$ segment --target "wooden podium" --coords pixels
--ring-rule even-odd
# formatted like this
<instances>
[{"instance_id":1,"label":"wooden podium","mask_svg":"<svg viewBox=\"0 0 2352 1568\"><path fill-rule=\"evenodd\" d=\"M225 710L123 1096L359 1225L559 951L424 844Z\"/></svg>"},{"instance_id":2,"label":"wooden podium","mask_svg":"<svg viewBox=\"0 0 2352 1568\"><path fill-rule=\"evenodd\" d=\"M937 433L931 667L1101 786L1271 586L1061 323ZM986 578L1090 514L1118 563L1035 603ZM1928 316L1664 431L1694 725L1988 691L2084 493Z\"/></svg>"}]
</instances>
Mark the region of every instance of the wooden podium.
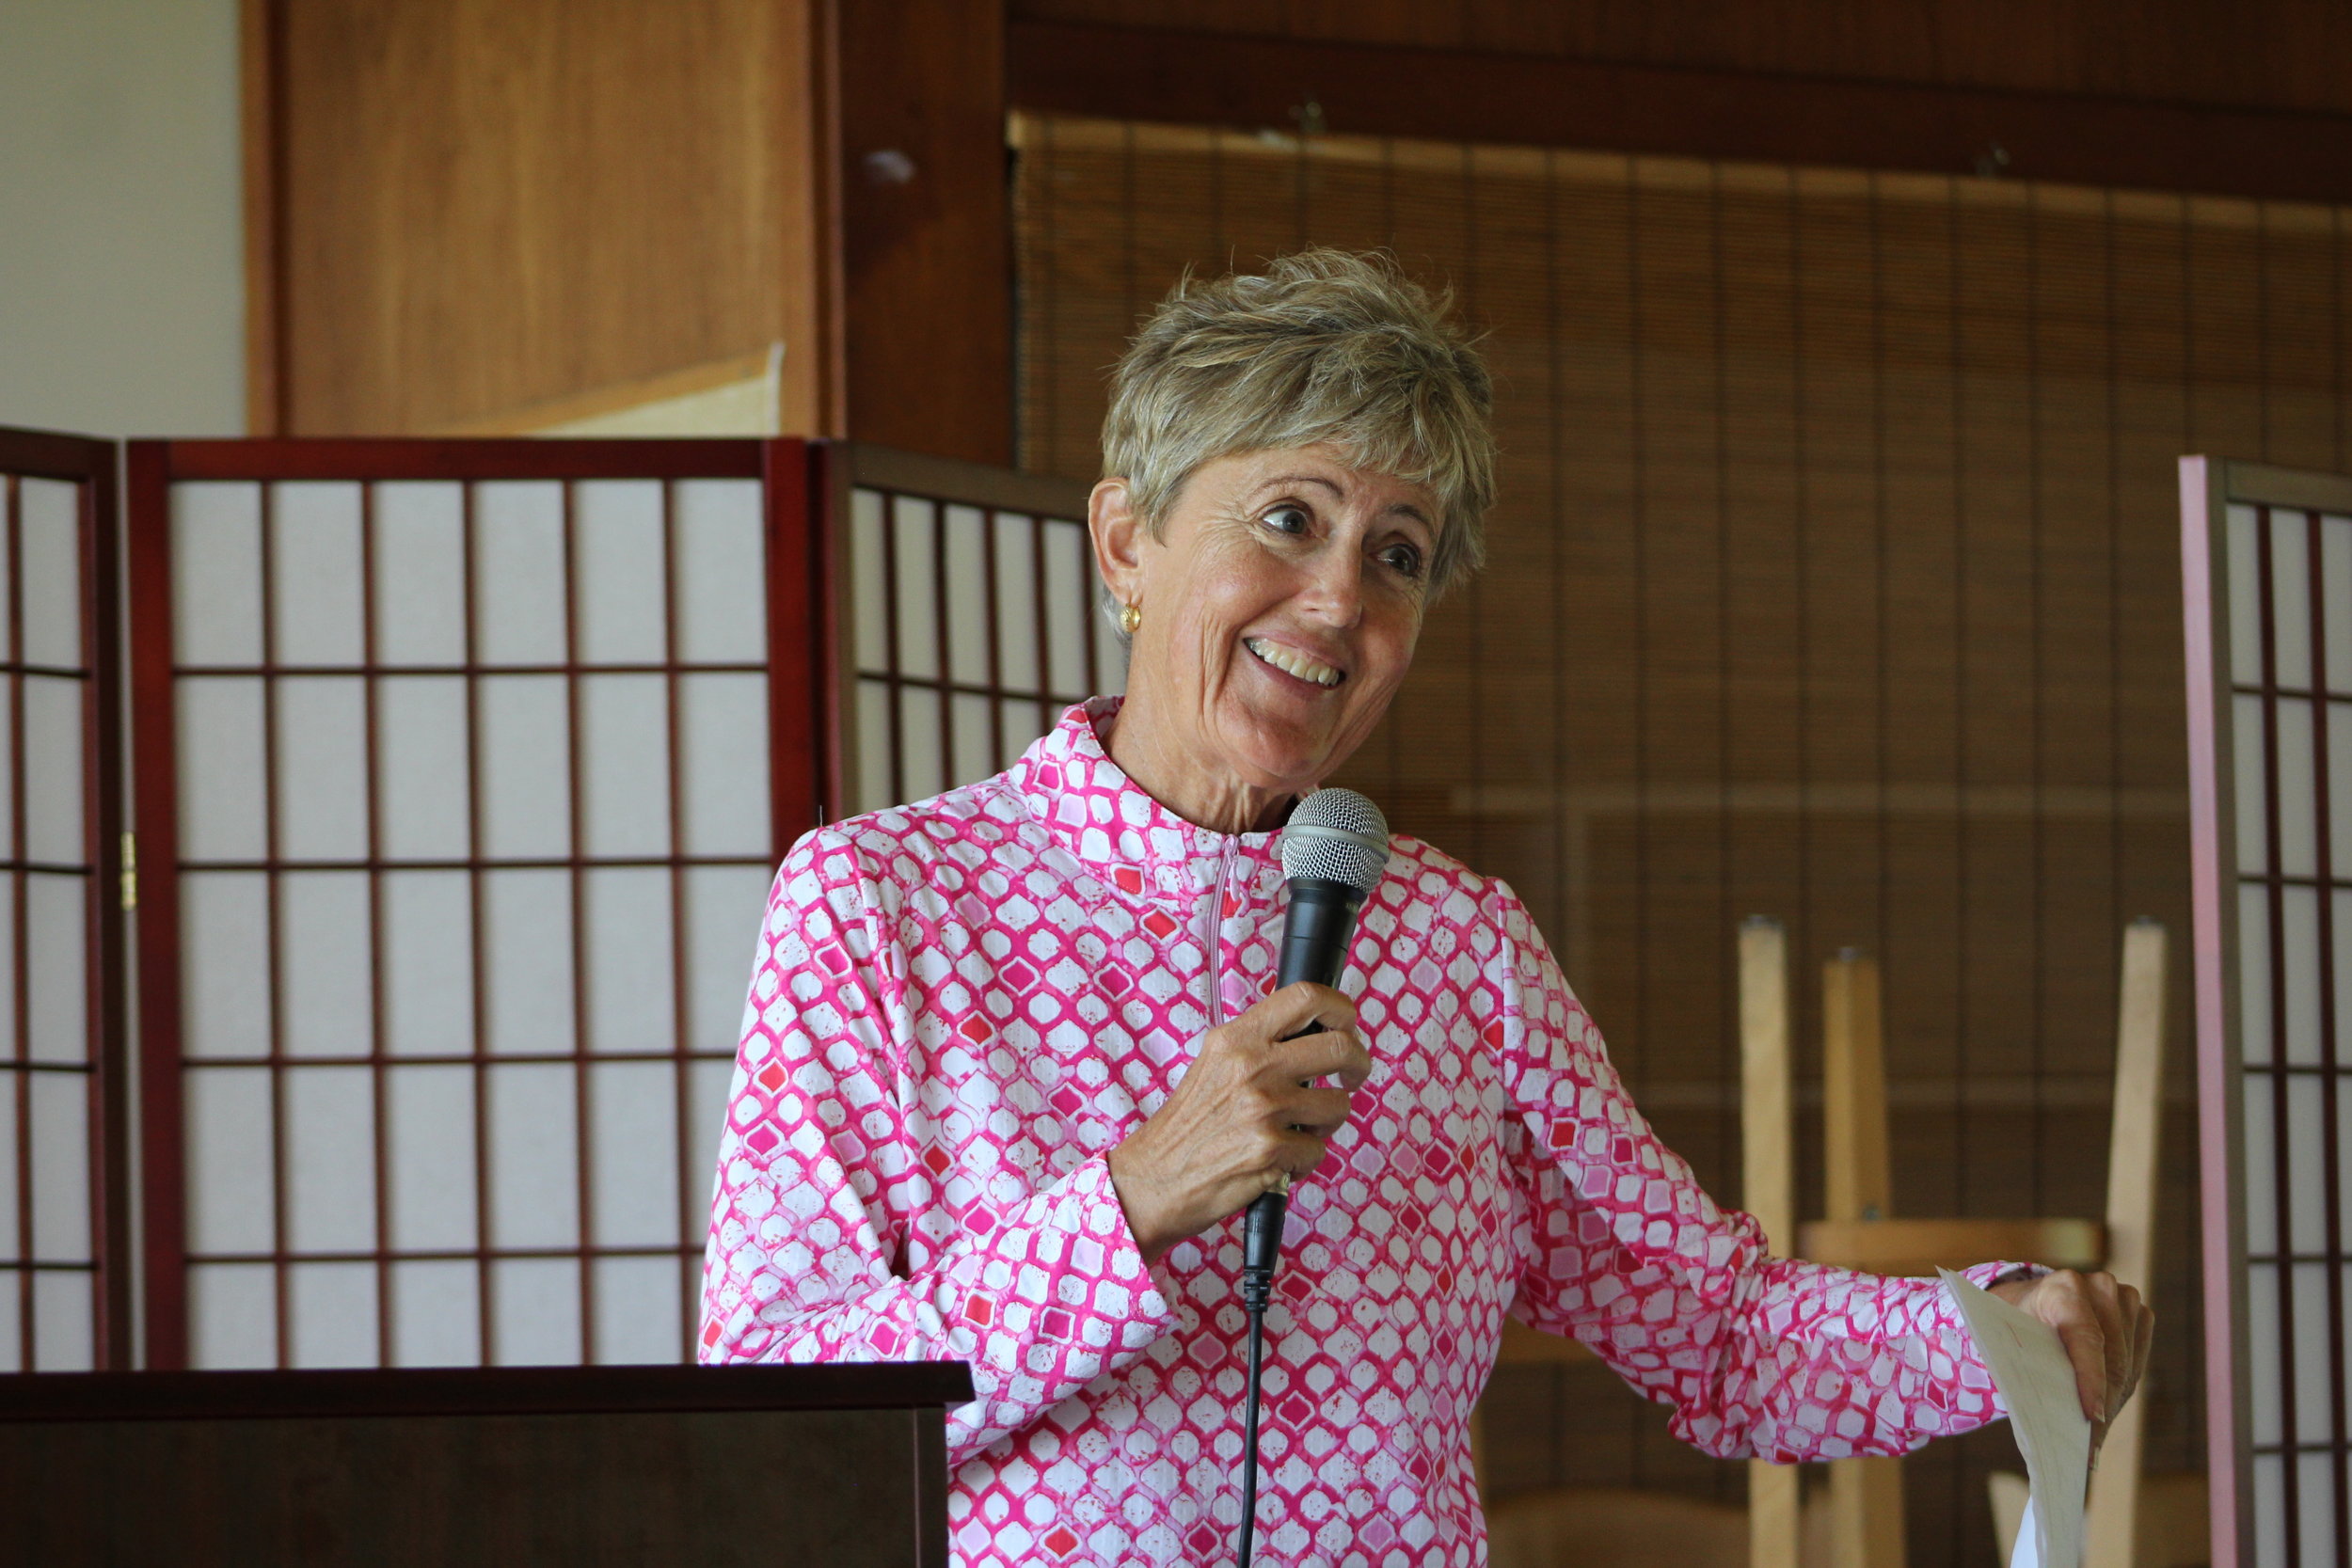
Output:
<instances>
[{"instance_id":1,"label":"wooden podium","mask_svg":"<svg viewBox=\"0 0 2352 1568\"><path fill-rule=\"evenodd\" d=\"M944 1568L947 1560L944 1412L974 1392L962 1362L794 1367L637 1367L274 1372L146 1372L0 1376L0 1561L30 1564L319 1565L324 1568L539 1563L742 1568Z\"/></svg>"}]
</instances>

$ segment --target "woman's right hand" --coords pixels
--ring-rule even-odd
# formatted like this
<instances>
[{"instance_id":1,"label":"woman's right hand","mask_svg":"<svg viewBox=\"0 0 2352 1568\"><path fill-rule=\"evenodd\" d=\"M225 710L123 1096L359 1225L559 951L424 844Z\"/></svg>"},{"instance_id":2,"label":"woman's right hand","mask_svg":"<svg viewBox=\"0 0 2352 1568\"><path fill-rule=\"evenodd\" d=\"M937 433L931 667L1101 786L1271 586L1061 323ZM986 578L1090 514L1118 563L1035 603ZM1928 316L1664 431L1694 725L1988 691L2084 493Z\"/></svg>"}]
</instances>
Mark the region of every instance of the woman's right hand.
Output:
<instances>
[{"instance_id":1,"label":"woman's right hand","mask_svg":"<svg viewBox=\"0 0 2352 1568\"><path fill-rule=\"evenodd\" d=\"M1315 1169L1350 1111L1350 1092L1368 1079L1372 1064L1356 1028L1354 1005L1333 989L1301 982L1283 989L1203 1037L1194 1059L1166 1103L1109 1153L1109 1174L1146 1261L1155 1261L1171 1246L1233 1213L1265 1192ZM1317 1086L1327 1077L1341 1086Z\"/></svg>"}]
</instances>

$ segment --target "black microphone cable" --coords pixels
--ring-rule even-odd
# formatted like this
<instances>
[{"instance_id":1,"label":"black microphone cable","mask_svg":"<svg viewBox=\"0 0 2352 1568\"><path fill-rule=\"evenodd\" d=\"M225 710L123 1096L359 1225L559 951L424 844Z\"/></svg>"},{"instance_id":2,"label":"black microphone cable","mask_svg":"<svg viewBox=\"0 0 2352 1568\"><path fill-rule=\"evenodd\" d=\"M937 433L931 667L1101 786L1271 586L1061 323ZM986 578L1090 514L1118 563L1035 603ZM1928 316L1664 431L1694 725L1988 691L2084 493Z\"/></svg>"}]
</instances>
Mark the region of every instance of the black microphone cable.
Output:
<instances>
[{"instance_id":1,"label":"black microphone cable","mask_svg":"<svg viewBox=\"0 0 2352 1568\"><path fill-rule=\"evenodd\" d=\"M1337 984L1358 912L1383 875L1388 855L1388 829L1379 808L1357 791L1326 787L1304 798L1282 831L1280 855L1290 897L1278 967L1277 990L1305 979L1327 986ZM1241 1292L1247 1318L1247 1362L1238 1568L1250 1568L1254 1539L1264 1321L1287 1215L1288 1177L1251 1202L1245 1220Z\"/></svg>"}]
</instances>

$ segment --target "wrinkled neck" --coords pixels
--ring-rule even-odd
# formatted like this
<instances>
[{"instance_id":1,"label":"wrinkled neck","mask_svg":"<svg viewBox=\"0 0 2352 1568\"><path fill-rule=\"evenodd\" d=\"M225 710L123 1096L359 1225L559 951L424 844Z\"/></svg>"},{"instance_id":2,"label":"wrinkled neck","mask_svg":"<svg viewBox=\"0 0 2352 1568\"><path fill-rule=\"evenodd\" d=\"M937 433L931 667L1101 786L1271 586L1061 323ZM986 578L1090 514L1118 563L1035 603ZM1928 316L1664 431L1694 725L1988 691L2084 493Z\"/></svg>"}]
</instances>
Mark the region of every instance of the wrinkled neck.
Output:
<instances>
[{"instance_id":1,"label":"wrinkled neck","mask_svg":"<svg viewBox=\"0 0 2352 1568\"><path fill-rule=\"evenodd\" d=\"M1108 755L1132 783L1169 811L1197 826L1217 833L1235 834L1270 831L1281 825L1296 797L1294 790L1255 786L1216 767L1215 761L1180 743L1166 726L1154 723L1149 705L1140 707L1133 696L1111 720L1102 741Z\"/></svg>"}]
</instances>

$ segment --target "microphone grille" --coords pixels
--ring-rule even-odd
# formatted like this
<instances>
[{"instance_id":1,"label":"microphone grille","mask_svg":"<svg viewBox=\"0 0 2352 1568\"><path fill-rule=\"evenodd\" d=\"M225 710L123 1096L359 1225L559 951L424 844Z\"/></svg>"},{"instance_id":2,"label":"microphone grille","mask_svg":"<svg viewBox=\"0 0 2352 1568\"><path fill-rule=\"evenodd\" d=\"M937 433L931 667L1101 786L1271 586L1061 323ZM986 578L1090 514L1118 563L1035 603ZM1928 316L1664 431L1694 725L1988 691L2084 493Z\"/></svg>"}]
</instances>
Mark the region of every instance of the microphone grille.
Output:
<instances>
[{"instance_id":1,"label":"microphone grille","mask_svg":"<svg viewBox=\"0 0 2352 1568\"><path fill-rule=\"evenodd\" d=\"M1280 832L1280 859L1286 880L1308 879L1342 882L1368 895L1380 881L1388 856L1388 828L1379 808L1361 793L1340 787L1324 787L1303 798Z\"/></svg>"}]
</instances>

